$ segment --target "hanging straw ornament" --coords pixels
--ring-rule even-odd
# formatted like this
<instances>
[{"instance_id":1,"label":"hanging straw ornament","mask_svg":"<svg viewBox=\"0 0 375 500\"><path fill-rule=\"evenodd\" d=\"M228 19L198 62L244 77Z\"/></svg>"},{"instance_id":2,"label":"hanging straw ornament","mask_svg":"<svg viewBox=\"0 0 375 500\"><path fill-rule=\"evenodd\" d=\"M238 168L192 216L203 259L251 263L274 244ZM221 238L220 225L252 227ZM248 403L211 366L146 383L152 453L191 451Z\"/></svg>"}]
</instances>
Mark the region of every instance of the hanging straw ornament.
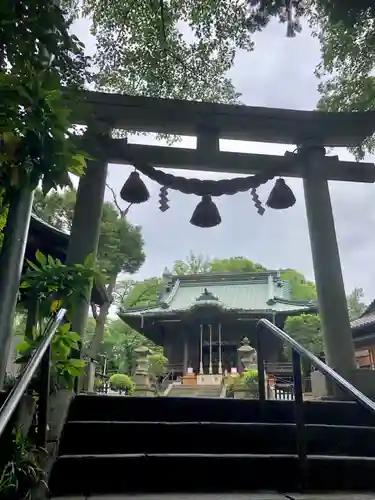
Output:
<instances>
[{"instance_id":1,"label":"hanging straw ornament","mask_svg":"<svg viewBox=\"0 0 375 500\"><path fill-rule=\"evenodd\" d=\"M201 200L196 207L192 215L190 222L193 225L198 227L205 228L214 227L220 224L222 220L218 209L216 205L212 200L211 196L207 195L203 195Z\"/></svg>"},{"instance_id":2,"label":"hanging straw ornament","mask_svg":"<svg viewBox=\"0 0 375 500\"><path fill-rule=\"evenodd\" d=\"M286 209L292 207L296 203L296 199L292 191L282 178L279 178L273 187L266 203L267 206L273 209L279 210L280 209Z\"/></svg>"},{"instance_id":3,"label":"hanging straw ornament","mask_svg":"<svg viewBox=\"0 0 375 500\"><path fill-rule=\"evenodd\" d=\"M124 184L120 192L121 198L125 201L132 204L138 204L146 202L150 196L149 192L145 184L137 171L133 171L128 178Z\"/></svg>"}]
</instances>

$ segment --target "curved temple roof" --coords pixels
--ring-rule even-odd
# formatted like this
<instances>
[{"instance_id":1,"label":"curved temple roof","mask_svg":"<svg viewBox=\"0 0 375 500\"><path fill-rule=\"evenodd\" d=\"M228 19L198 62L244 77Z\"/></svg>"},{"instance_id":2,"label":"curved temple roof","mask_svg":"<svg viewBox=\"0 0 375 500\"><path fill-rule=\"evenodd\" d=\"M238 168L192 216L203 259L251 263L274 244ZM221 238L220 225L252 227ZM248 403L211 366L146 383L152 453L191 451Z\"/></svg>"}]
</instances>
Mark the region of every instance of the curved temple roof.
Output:
<instances>
[{"instance_id":1,"label":"curved temple roof","mask_svg":"<svg viewBox=\"0 0 375 500\"><path fill-rule=\"evenodd\" d=\"M249 314L276 313L293 314L307 312L316 312L317 308L316 301L297 301L290 299L289 284L285 281L280 279L280 273L276 271L260 273L250 273L202 274L182 276L172 276L155 305L147 307L123 309L120 313L121 319L151 316L157 317L185 313L195 310L199 315L199 307L219 308L222 312L236 312Z\"/></svg>"}]
</instances>

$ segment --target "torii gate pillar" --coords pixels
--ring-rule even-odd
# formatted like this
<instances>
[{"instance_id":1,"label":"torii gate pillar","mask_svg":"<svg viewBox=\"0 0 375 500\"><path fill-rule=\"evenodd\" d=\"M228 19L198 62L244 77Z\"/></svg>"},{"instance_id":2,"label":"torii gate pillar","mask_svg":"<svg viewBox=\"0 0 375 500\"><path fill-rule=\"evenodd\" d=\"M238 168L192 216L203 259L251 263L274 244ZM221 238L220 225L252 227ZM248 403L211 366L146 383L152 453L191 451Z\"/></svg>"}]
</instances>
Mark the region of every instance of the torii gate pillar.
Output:
<instances>
[{"instance_id":1,"label":"torii gate pillar","mask_svg":"<svg viewBox=\"0 0 375 500\"><path fill-rule=\"evenodd\" d=\"M349 379L356 366L354 345L351 331L336 235L332 208L327 178L324 171L324 164L325 148L318 146L305 146L300 149L299 155L303 162L305 170L303 182L308 223L314 270L325 349L327 363L341 375Z\"/></svg>"}]
</instances>

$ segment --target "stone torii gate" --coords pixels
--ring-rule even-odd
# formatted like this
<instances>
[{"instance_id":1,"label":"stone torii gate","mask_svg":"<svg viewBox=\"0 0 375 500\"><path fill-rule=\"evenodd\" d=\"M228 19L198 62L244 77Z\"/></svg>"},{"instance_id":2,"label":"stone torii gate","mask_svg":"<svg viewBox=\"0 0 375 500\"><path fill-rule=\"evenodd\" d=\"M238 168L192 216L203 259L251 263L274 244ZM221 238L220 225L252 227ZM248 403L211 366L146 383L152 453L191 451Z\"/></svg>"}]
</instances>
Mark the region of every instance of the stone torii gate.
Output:
<instances>
[{"instance_id":1,"label":"stone torii gate","mask_svg":"<svg viewBox=\"0 0 375 500\"><path fill-rule=\"evenodd\" d=\"M96 250L101 209L108 163L148 163L156 167L247 174L258 174L276 167L279 176L303 178L307 217L327 361L339 373L350 379L355 368L355 358L328 184L328 180L374 183L375 179L374 164L339 161L337 157L326 156L325 147L338 147L358 145L366 137L373 133L375 126L374 113L327 113L315 111L297 111L127 96L86 91L84 98L87 104L87 112L78 117L77 122L88 126L85 146L97 160L88 164L87 172L80 182L71 239L71 261L82 262L87 254ZM198 137L196 149L190 149L131 144L111 137L111 129L181 135ZM219 139L242 140L297 145L297 152L278 156L220 151ZM78 315L76 328L82 329L86 317L83 309Z\"/></svg>"},{"instance_id":2,"label":"stone torii gate","mask_svg":"<svg viewBox=\"0 0 375 500\"><path fill-rule=\"evenodd\" d=\"M302 178L303 182L310 239L327 362L342 375L354 382L355 357L328 184L328 180L375 183L375 168L373 164L341 161L336 157L326 156L325 147L344 147L358 145L375 130L375 113L327 113L315 111L298 111L137 97L86 91L81 95L86 104L76 112L75 123L88 126L81 147L96 159L88 162L86 173L80 180L67 260L73 263L82 263L87 255L97 250L108 163L133 164L149 164L156 168L184 169L252 175L274 171L273 175ZM197 138L197 149L192 149L130 144L124 139L113 138L110 132L114 129L192 136ZM296 145L296 152L278 156L220 151L219 139L263 142ZM87 318L88 302L82 302L71 325L76 332L83 332Z\"/></svg>"}]
</instances>

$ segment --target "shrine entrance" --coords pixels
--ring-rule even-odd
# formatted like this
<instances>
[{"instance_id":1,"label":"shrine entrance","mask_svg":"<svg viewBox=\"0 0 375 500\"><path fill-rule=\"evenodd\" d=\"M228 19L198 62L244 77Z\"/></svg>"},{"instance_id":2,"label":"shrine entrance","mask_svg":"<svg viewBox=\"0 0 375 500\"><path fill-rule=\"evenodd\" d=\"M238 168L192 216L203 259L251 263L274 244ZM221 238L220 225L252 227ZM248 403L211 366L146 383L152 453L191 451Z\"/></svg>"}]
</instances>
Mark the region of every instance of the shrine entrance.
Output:
<instances>
[{"instance_id":1,"label":"shrine entrance","mask_svg":"<svg viewBox=\"0 0 375 500\"><path fill-rule=\"evenodd\" d=\"M222 374L230 373L232 368L241 369L238 365L238 354L237 350L240 345L236 342L223 340L221 346ZM213 374L219 374L220 360L220 355L219 351L220 347L218 341L212 341L212 370ZM204 341L203 346L203 373L209 373L210 353L209 341Z\"/></svg>"}]
</instances>

